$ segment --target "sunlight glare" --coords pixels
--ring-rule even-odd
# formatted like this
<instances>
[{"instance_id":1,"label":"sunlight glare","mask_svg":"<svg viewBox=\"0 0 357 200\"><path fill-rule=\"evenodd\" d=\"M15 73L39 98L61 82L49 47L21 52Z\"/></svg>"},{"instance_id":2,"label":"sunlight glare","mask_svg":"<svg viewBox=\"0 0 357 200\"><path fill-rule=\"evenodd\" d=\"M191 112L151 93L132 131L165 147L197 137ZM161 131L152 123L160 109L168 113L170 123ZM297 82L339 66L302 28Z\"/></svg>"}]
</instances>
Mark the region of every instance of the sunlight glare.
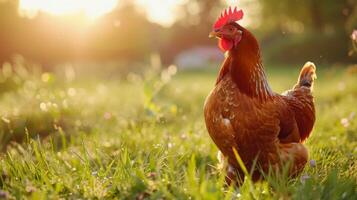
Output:
<instances>
[{"instance_id":1,"label":"sunlight glare","mask_svg":"<svg viewBox=\"0 0 357 200\"><path fill-rule=\"evenodd\" d=\"M20 13L26 16L30 16L30 17L35 15L40 11L55 15L64 15L81 13L85 14L88 18L93 19L97 18L109 12L115 8L117 4L117 0L89 0L91 1L85 0L20 0Z\"/></svg>"},{"instance_id":2,"label":"sunlight glare","mask_svg":"<svg viewBox=\"0 0 357 200\"><path fill-rule=\"evenodd\" d=\"M140 6L144 8L147 13L147 16L150 21L158 23L165 26L169 26L173 23L174 23L176 15L175 10L176 6L180 5L184 1L182 0L164 0L166 1L160 0L136 0L136 3Z\"/></svg>"}]
</instances>

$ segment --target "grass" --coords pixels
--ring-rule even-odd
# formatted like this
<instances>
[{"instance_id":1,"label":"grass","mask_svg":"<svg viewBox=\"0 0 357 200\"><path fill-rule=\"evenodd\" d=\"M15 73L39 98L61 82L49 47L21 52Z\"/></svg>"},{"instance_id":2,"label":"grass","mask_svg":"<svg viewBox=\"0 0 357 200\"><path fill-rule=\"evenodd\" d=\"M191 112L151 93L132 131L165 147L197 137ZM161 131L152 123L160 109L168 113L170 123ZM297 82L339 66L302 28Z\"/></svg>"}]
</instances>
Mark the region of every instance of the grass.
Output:
<instances>
[{"instance_id":1,"label":"grass","mask_svg":"<svg viewBox=\"0 0 357 200\"><path fill-rule=\"evenodd\" d=\"M0 78L0 143L2 151L0 155L0 199L147 199L357 199L357 122L355 114L357 97L357 76L353 71L342 68L323 69L318 65L318 77L315 88L317 112L317 121L311 137L306 144L310 152L310 162L300 177L289 179L283 176L268 175L267 181L254 184L247 180L240 188L224 187L224 173L217 169L217 149L209 137L203 119L203 101L213 86L216 72L210 71L190 71L175 73L175 68L161 70L150 68L141 73L115 74L108 75L98 70L95 77L82 77L68 68L55 73L44 73L36 67L22 61L3 67ZM290 88L297 79L299 69L268 67L268 78L274 90L280 92Z\"/></svg>"}]
</instances>

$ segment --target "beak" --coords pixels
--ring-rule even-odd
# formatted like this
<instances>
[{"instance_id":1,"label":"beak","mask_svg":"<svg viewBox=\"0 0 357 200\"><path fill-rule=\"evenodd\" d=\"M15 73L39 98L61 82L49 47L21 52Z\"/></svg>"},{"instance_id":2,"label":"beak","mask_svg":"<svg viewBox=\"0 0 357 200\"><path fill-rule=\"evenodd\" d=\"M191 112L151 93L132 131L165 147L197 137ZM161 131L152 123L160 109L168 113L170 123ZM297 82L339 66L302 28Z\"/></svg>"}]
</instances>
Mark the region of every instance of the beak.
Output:
<instances>
[{"instance_id":1,"label":"beak","mask_svg":"<svg viewBox=\"0 0 357 200\"><path fill-rule=\"evenodd\" d=\"M218 30L217 30L210 32L209 37L210 38L217 37L218 38L222 37L222 35L220 31Z\"/></svg>"}]
</instances>

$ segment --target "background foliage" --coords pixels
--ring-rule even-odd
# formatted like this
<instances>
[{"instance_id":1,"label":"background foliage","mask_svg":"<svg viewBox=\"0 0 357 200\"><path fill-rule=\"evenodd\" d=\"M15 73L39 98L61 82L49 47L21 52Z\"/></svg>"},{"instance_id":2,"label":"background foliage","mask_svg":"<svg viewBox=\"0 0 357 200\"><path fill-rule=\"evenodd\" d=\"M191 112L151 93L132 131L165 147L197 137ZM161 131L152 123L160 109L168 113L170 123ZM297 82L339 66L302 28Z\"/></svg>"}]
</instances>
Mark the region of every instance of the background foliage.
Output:
<instances>
[{"instance_id":1,"label":"background foliage","mask_svg":"<svg viewBox=\"0 0 357 200\"><path fill-rule=\"evenodd\" d=\"M1 0L0 5L0 44L0 60L5 61L15 54L20 54L29 59L39 62L48 66L73 60L90 60L94 61L111 60L126 60L132 62L141 62L146 61L152 52L158 52L165 63L171 63L177 54L194 46L207 45L215 45L215 41L209 40L207 36L214 21L224 6L224 1L207 0L203 1L194 0L185 2L177 8L177 21L170 27L166 27L150 22L142 11L138 9L132 1L121 0L116 9L101 18L90 26L84 25L85 18L80 14L64 17L58 17L45 13L41 13L33 18L26 18L18 15L18 0ZM327 0L323 2L316 0L288 0L283 2L275 0L255 0L253 1L241 1L244 6L251 8L246 10L247 17L250 22L248 28L256 34L261 42L266 61L287 63L292 62L303 62L308 59L321 63L356 62L356 56L348 57L348 51L351 47L350 36L357 23L357 2L352 0Z\"/></svg>"}]
</instances>

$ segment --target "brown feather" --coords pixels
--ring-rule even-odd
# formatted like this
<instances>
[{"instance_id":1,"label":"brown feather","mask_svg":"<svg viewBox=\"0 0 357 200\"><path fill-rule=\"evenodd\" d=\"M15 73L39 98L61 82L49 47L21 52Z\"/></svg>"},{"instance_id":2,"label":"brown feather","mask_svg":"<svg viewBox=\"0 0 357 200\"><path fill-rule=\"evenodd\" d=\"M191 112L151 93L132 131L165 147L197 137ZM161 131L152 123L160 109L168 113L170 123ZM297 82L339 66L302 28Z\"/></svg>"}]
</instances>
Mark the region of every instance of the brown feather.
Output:
<instances>
[{"instance_id":1,"label":"brown feather","mask_svg":"<svg viewBox=\"0 0 357 200\"><path fill-rule=\"evenodd\" d=\"M260 167L267 172L270 166L280 170L282 165L293 162L290 168L290 175L296 174L302 170L307 160L307 149L300 143L310 135L315 119L315 112L310 88L299 86L283 95L273 93L268 84L261 60L258 43L252 34L242 27L243 35L241 42L235 48L228 52L228 56L222 65L219 73L215 87L207 98L205 103L204 110L205 120L207 129L212 139L224 156L228 158L228 163L240 172L238 164L233 153L232 148L236 148L238 152L248 169L252 168L255 159Z\"/></svg>"}]
</instances>

